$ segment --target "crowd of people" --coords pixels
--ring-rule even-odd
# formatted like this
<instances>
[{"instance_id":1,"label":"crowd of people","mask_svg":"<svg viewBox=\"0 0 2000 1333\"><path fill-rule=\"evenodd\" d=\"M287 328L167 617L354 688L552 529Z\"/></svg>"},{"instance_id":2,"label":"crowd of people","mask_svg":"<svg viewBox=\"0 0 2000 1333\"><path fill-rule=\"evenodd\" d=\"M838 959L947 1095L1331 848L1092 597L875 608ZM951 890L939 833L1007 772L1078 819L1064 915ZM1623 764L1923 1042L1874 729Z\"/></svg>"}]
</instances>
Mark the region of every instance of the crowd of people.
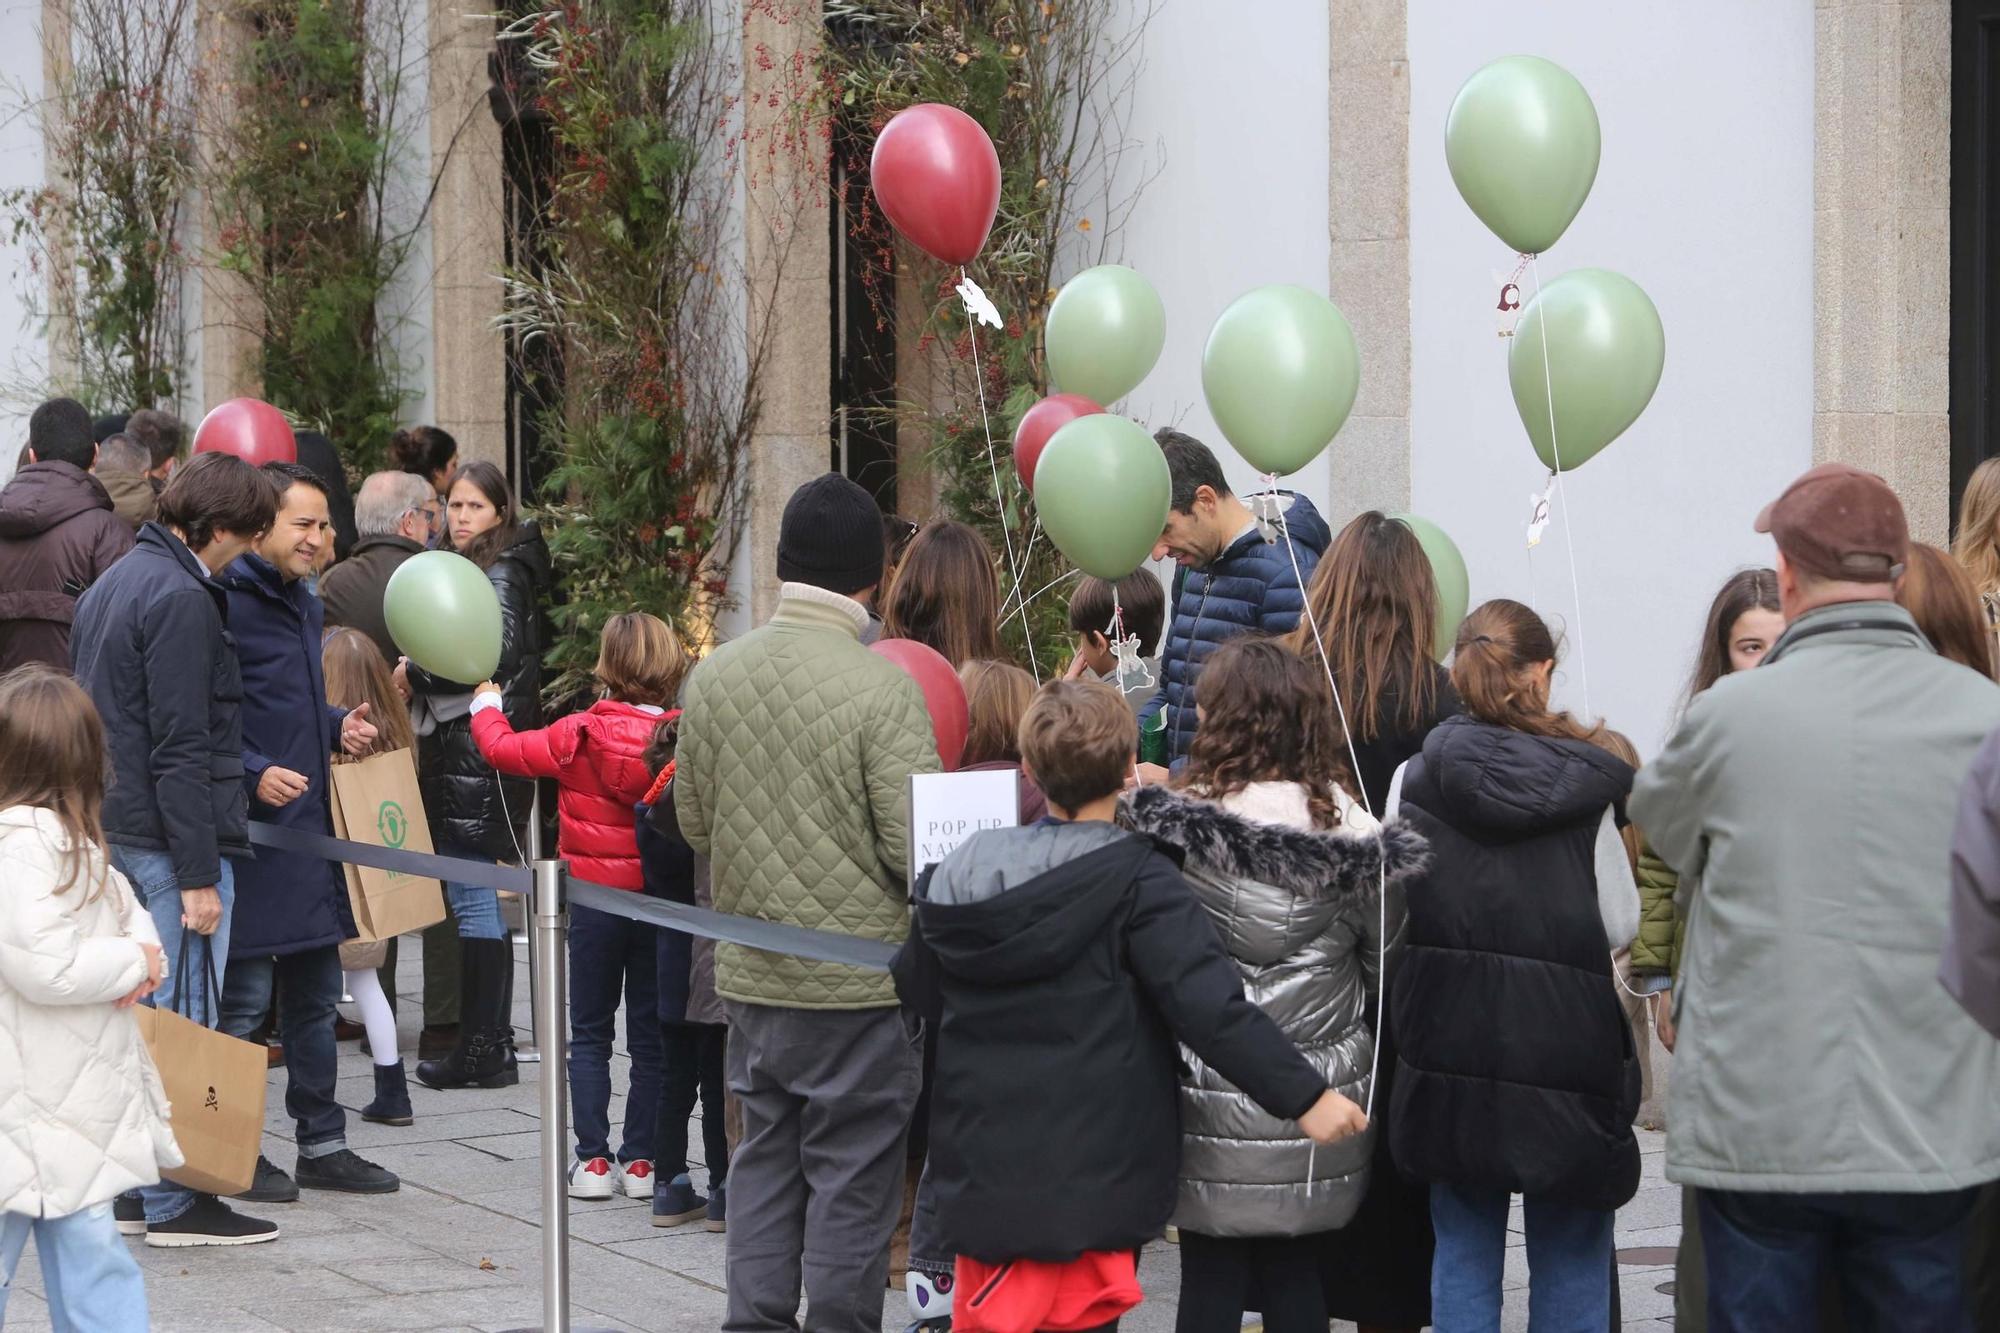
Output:
<instances>
[{"instance_id":1,"label":"crowd of people","mask_svg":"<svg viewBox=\"0 0 2000 1333\"><path fill-rule=\"evenodd\" d=\"M1722 1330L2000 1328L2000 462L1974 474L1953 553L1913 543L1889 486L1842 464L1812 468L1764 510L1774 566L1735 573L1715 595L1672 735L1651 763L1617 730L1553 705L1560 636L1528 605L1488 600L1440 643L1436 581L1413 531L1373 511L1334 531L1303 496L1260 519L1199 440L1162 429L1173 499L1155 556L1178 571L1070 584L1071 664L1044 686L1006 648L996 558L972 527L885 516L866 490L830 473L789 497L774 555L782 596L766 624L695 659L669 624L638 607L604 625L589 706L545 720L541 660L555 577L547 546L499 471L420 426L349 496L336 457L301 435L298 464L180 455L186 432L158 411L105 422L60 399L33 414L23 464L0 502L0 1013L0 1259L10 1274L32 1234L53 1307L79 1328L144 1328L144 1285L119 1232L159 1248L269 1242L280 1229L231 1205L293 1202L303 1190L394 1192L398 1179L349 1150L334 1080L338 1041L365 1038L376 1080L364 1119L401 1126L415 1117L395 1024L395 940L360 941L338 866L250 843L251 822L330 833L333 764L411 750L436 850L471 862L521 862L536 781L553 783L561 853L579 876L612 888L899 946L889 974L692 937L579 906L571 912L572 1197L650 1199L654 1223L727 1232L727 1330L838 1329L878 1329L886 1287L902 1284L921 1328L1108 1330L1142 1300L1142 1249L1165 1234L1179 1245L1178 1328L1270 1330L1499 1328L1510 1210L1520 1199L1533 1330L1616 1327L1615 1213L1639 1188L1638 1116L1654 1037L1673 1054L1666 1169L1686 1198L1676 1294L1679 1327ZM172 1007L238 1038L274 1040L299 1153L229 1202L162 1179L180 1161L158 1078L127 1014L136 1002ZM499 894L447 882L447 919L425 933L418 1082L439 1090L514 1084L513 951ZM959 672L970 718L960 768L1018 773L1017 823L976 833L910 883L909 780L942 766L925 694L872 642L917 640ZM383 589L404 560L441 546L485 570L502 612L502 654L489 681L445 681L403 658L382 614ZM621 1008L631 1077L615 1134L611 1058ZM697 1188L688 1134L698 1104L705 1175Z\"/></svg>"}]
</instances>

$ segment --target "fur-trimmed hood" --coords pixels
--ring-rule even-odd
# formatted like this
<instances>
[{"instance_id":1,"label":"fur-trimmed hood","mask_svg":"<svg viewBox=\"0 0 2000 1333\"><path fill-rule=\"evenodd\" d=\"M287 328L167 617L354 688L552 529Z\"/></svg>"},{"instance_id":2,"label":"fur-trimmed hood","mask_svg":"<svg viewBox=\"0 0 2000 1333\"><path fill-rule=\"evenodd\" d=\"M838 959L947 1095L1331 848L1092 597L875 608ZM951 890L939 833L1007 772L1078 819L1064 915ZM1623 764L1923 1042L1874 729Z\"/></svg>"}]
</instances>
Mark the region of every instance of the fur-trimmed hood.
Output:
<instances>
[{"instance_id":1,"label":"fur-trimmed hood","mask_svg":"<svg viewBox=\"0 0 2000 1333\"><path fill-rule=\"evenodd\" d=\"M1210 911L1231 953L1244 962L1269 965L1292 954L1342 916L1374 915L1386 854L1388 884L1396 885L1422 872L1428 864L1427 841L1413 828L1397 820L1377 831L1303 829L1249 818L1217 803L1163 787L1138 787L1121 802L1120 822L1183 850L1187 878Z\"/></svg>"}]
</instances>

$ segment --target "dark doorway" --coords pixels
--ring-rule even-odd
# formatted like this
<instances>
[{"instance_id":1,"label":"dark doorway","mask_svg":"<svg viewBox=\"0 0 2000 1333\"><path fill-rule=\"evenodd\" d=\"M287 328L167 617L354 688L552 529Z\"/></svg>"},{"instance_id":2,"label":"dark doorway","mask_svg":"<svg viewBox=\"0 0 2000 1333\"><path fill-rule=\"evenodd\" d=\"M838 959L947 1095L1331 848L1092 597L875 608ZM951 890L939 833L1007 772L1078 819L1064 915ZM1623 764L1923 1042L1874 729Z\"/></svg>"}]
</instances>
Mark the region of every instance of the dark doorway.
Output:
<instances>
[{"instance_id":1,"label":"dark doorway","mask_svg":"<svg viewBox=\"0 0 2000 1333\"><path fill-rule=\"evenodd\" d=\"M2000 0L1954 0L1952 16L1950 429L1952 510L1954 514L1970 474L1982 461L2000 454L2000 399L1995 393L1994 359L2000 356Z\"/></svg>"},{"instance_id":2,"label":"dark doorway","mask_svg":"<svg viewBox=\"0 0 2000 1333\"><path fill-rule=\"evenodd\" d=\"M526 58L527 43L501 40L488 56L490 109L501 130L504 207L504 264L509 271L538 271L545 265L548 210L556 179L556 147L549 115L540 105L542 74ZM562 400L563 371L557 339L527 340L511 329L507 335L505 412L507 472L523 503L538 503L546 480L559 461L544 429L550 414Z\"/></svg>"}]
</instances>

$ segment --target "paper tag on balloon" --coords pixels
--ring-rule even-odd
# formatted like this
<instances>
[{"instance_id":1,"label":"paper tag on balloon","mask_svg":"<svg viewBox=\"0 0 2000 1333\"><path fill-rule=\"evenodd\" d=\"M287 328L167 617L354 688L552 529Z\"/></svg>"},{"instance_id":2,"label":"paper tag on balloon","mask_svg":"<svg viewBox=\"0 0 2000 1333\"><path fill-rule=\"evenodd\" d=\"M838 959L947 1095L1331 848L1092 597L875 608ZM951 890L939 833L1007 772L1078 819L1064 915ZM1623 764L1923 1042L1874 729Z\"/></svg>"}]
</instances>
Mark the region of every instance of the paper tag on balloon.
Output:
<instances>
[{"instance_id":1,"label":"paper tag on balloon","mask_svg":"<svg viewBox=\"0 0 2000 1333\"><path fill-rule=\"evenodd\" d=\"M1496 335L1501 338L1512 338L1524 303L1520 283L1529 261L1525 255L1510 274L1496 270L1489 270L1498 294L1495 305Z\"/></svg>"},{"instance_id":2,"label":"paper tag on balloon","mask_svg":"<svg viewBox=\"0 0 2000 1333\"><path fill-rule=\"evenodd\" d=\"M1251 497L1251 507L1260 535L1266 544L1276 544L1282 529L1283 511L1282 497L1276 487L1276 475L1268 475L1263 478L1267 488Z\"/></svg>"},{"instance_id":3,"label":"paper tag on balloon","mask_svg":"<svg viewBox=\"0 0 2000 1333\"><path fill-rule=\"evenodd\" d=\"M1548 484L1540 494L1530 494L1531 517L1527 527L1527 547L1532 548L1538 545L1550 520L1551 510L1551 498L1556 478L1552 472Z\"/></svg>"},{"instance_id":4,"label":"paper tag on balloon","mask_svg":"<svg viewBox=\"0 0 2000 1333\"><path fill-rule=\"evenodd\" d=\"M968 277L962 276L960 283L955 287L955 291L962 299L969 319L996 329L1003 328L1003 322L995 306L979 286Z\"/></svg>"},{"instance_id":5,"label":"paper tag on balloon","mask_svg":"<svg viewBox=\"0 0 2000 1333\"><path fill-rule=\"evenodd\" d=\"M1115 640L1112 645L1116 659L1114 676L1118 689L1127 693L1151 687L1155 682L1139 653L1139 641L1136 635Z\"/></svg>"}]
</instances>

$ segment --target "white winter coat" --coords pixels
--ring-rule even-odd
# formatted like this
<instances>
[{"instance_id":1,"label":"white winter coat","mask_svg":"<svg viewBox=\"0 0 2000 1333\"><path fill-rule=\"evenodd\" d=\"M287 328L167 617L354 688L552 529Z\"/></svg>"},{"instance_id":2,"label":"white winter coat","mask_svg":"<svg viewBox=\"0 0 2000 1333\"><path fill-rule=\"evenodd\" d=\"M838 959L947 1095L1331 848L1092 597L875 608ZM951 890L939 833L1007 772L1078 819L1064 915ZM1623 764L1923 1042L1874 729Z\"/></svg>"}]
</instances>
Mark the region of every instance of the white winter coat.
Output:
<instances>
[{"instance_id":1,"label":"white winter coat","mask_svg":"<svg viewBox=\"0 0 2000 1333\"><path fill-rule=\"evenodd\" d=\"M160 1179L160 1170L183 1161L168 1124L168 1100L130 1010L114 1006L144 979L148 969L141 943L159 943L154 925L125 880L93 849L90 868L103 878L94 898L85 878L57 894L67 837L53 813L33 806L0 808L0 1210L44 1217L66 1216Z\"/></svg>"}]
</instances>

